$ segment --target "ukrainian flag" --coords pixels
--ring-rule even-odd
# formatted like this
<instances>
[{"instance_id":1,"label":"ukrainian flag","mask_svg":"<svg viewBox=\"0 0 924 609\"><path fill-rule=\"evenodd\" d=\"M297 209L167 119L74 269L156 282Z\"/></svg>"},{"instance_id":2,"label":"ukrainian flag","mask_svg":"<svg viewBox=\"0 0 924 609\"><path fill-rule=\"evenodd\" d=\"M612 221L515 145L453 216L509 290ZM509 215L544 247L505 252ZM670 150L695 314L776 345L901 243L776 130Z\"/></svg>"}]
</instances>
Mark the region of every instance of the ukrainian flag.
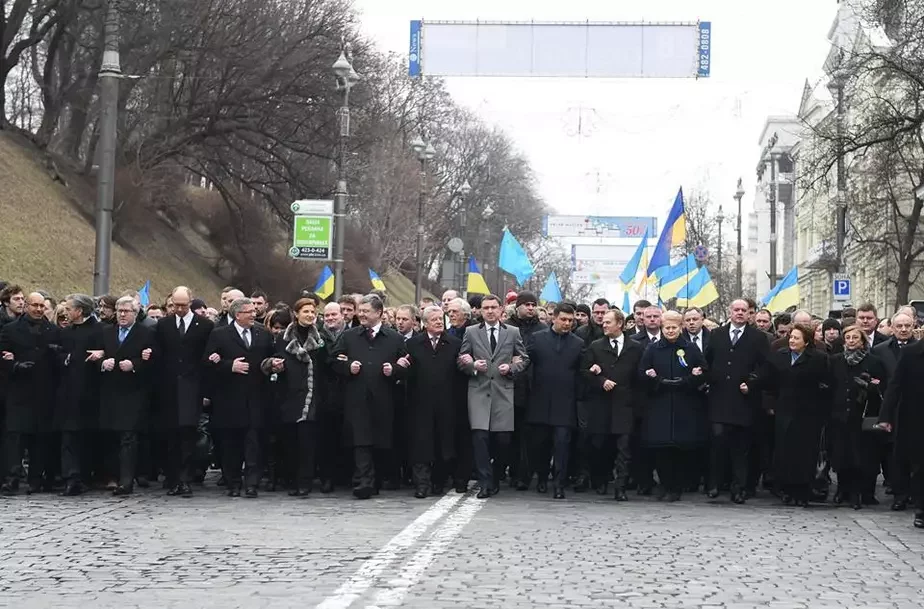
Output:
<instances>
[{"instance_id":1,"label":"ukrainian flag","mask_svg":"<svg viewBox=\"0 0 924 609\"><path fill-rule=\"evenodd\" d=\"M660 288L659 289L659 295L661 299L666 300L677 296L681 289L689 283L697 273L699 268L694 255L690 254L672 266L663 273L663 277L659 277Z\"/></svg>"},{"instance_id":2,"label":"ukrainian flag","mask_svg":"<svg viewBox=\"0 0 924 609\"><path fill-rule=\"evenodd\" d=\"M491 293L473 255L469 256L468 267L467 292L471 294L478 294L487 295Z\"/></svg>"},{"instance_id":3,"label":"ukrainian flag","mask_svg":"<svg viewBox=\"0 0 924 609\"><path fill-rule=\"evenodd\" d=\"M321 272L317 283L313 291L322 299L328 299L334 292L334 275L329 266L325 265Z\"/></svg>"},{"instance_id":4,"label":"ukrainian flag","mask_svg":"<svg viewBox=\"0 0 924 609\"><path fill-rule=\"evenodd\" d=\"M718 299L719 295L706 266L700 268L686 285L681 289L677 295L677 306L682 308L689 307L704 307Z\"/></svg>"},{"instance_id":5,"label":"ukrainian flag","mask_svg":"<svg viewBox=\"0 0 924 609\"><path fill-rule=\"evenodd\" d=\"M369 271L369 275L370 279L373 289L377 289L382 291L386 291L386 286L383 281L375 271L370 268Z\"/></svg>"},{"instance_id":6,"label":"ukrainian flag","mask_svg":"<svg viewBox=\"0 0 924 609\"><path fill-rule=\"evenodd\" d=\"M624 289L628 289L635 281L639 271L642 270L642 276L638 283L637 291L641 291L641 287L646 278L645 271L646 273L648 265L647 252L648 228L646 228L644 235L637 249L621 274L620 279L623 285Z\"/></svg>"},{"instance_id":7,"label":"ukrainian flag","mask_svg":"<svg viewBox=\"0 0 924 609\"><path fill-rule=\"evenodd\" d=\"M627 288L624 292L622 310L627 316L631 310L630 298L629 293Z\"/></svg>"},{"instance_id":8,"label":"ukrainian flag","mask_svg":"<svg viewBox=\"0 0 924 609\"><path fill-rule=\"evenodd\" d=\"M784 277L763 299L766 308L773 313L784 311L789 308L794 306L798 306L800 298L798 282L798 267L794 266Z\"/></svg>"},{"instance_id":9,"label":"ukrainian flag","mask_svg":"<svg viewBox=\"0 0 924 609\"><path fill-rule=\"evenodd\" d=\"M665 272L670 268L670 257L671 249L684 244L686 239L685 213L682 187L678 192L648 266L647 273L650 282L655 279L660 280Z\"/></svg>"}]
</instances>

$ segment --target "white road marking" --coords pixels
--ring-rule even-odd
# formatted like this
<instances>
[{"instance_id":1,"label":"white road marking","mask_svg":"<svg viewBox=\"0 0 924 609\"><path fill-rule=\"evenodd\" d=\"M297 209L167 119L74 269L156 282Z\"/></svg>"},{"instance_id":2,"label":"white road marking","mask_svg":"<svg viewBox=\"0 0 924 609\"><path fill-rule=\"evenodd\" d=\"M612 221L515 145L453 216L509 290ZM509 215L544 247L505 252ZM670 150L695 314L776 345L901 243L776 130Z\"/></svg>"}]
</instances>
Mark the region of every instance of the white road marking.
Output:
<instances>
[{"instance_id":1,"label":"white road marking","mask_svg":"<svg viewBox=\"0 0 924 609\"><path fill-rule=\"evenodd\" d=\"M419 582L435 558L443 553L464 528L487 502L469 497L460 507L451 514L447 518L433 533L424 547L407 561L396 578L388 582L386 587L377 592L372 605L367 605L365 609L380 609L384 607L397 607L401 605L411 588Z\"/></svg>"},{"instance_id":2,"label":"white road marking","mask_svg":"<svg viewBox=\"0 0 924 609\"><path fill-rule=\"evenodd\" d=\"M448 512L464 496L456 493L445 496L427 510L394 537L370 558L364 562L352 577L342 585L329 597L316 606L316 609L346 609L368 589L387 567L397 559L400 553L408 548L424 534L428 529Z\"/></svg>"}]
</instances>

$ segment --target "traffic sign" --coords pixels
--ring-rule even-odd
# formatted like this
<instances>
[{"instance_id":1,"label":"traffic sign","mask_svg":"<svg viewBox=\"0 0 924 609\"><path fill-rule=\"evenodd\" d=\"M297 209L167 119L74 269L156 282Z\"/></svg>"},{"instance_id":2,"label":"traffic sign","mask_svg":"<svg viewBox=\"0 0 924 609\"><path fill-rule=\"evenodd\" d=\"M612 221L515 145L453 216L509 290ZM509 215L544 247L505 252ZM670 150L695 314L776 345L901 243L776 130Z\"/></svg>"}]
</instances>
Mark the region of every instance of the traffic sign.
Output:
<instances>
[{"instance_id":1,"label":"traffic sign","mask_svg":"<svg viewBox=\"0 0 924 609\"><path fill-rule=\"evenodd\" d=\"M291 257L299 259L322 260L330 260L332 251L332 216L318 216L296 215L294 219L293 246L289 250Z\"/></svg>"},{"instance_id":2,"label":"traffic sign","mask_svg":"<svg viewBox=\"0 0 924 609\"><path fill-rule=\"evenodd\" d=\"M833 276L833 296L835 301L842 302L848 302L851 298L851 281L849 275L845 273L835 273Z\"/></svg>"},{"instance_id":3,"label":"traffic sign","mask_svg":"<svg viewBox=\"0 0 924 609\"><path fill-rule=\"evenodd\" d=\"M297 200L291 204L290 208L294 215L316 215L320 216L333 214L333 200Z\"/></svg>"}]
</instances>

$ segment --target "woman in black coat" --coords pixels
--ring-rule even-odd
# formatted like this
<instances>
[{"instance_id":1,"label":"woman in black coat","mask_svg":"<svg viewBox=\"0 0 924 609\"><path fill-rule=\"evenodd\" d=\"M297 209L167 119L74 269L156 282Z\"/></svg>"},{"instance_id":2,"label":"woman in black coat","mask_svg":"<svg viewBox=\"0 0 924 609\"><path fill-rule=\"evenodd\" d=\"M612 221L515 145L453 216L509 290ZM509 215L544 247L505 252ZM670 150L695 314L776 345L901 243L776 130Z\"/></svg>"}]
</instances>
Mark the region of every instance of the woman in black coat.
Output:
<instances>
[{"instance_id":1,"label":"woman in black coat","mask_svg":"<svg viewBox=\"0 0 924 609\"><path fill-rule=\"evenodd\" d=\"M795 500L797 505L807 507L816 471L822 429L830 411L828 355L814 346L814 329L803 325L795 325L788 340L789 347L770 354L766 363L752 380L742 386L742 391L763 390L774 396L775 410L775 439L774 460L775 480L785 504Z\"/></svg>"},{"instance_id":2,"label":"woman in black coat","mask_svg":"<svg viewBox=\"0 0 924 609\"><path fill-rule=\"evenodd\" d=\"M311 492L315 473L318 429L318 411L327 398L325 371L328 365L327 345L322 340L316 325L316 311L313 299L303 298L296 302L293 308L295 319L277 339L275 361L284 360L283 369L276 373L276 393L274 418L278 421L276 437L282 448L282 463L275 464L285 472L285 479L290 481L289 496L305 496ZM273 358L263 362L264 374L272 375Z\"/></svg>"},{"instance_id":3,"label":"woman in black coat","mask_svg":"<svg viewBox=\"0 0 924 609\"><path fill-rule=\"evenodd\" d=\"M640 361L639 370L648 391L642 430L642 442L653 450L656 467L661 485L659 499L667 497L668 501L680 500L683 487L688 480L687 466L694 450L704 445L707 440L706 407L702 390L704 361L702 353L681 336L682 315L674 311L669 311L662 316L662 339L648 346Z\"/></svg>"},{"instance_id":4,"label":"woman in black coat","mask_svg":"<svg viewBox=\"0 0 924 609\"><path fill-rule=\"evenodd\" d=\"M844 332L844 352L831 357L831 366L835 397L832 407L832 419L828 427L831 434L831 463L837 473L838 487L834 503L840 503L845 498L850 498L854 509L861 509L864 501L870 502L870 490L875 488L875 479L879 472L879 459L883 439L877 431L862 431L863 417L878 417L882 393L885 389L886 373L885 367L879 358L870 353L866 334L858 326L850 326Z\"/></svg>"}]
</instances>

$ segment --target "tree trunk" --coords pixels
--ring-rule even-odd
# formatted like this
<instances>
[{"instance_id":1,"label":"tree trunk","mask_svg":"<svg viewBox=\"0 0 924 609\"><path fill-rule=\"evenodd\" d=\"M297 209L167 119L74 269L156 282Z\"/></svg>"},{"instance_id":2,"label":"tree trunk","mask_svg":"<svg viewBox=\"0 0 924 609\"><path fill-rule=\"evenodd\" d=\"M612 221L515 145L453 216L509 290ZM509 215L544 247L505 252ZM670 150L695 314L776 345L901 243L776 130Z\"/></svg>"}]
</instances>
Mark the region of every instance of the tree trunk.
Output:
<instances>
[{"instance_id":1,"label":"tree trunk","mask_svg":"<svg viewBox=\"0 0 924 609\"><path fill-rule=\"evenodd\" d=\"M901 306L908 304L909 301L911 268L914 260L907 256L903 256L899 261L898 273L896 281L896 297L895 306L896 310Z\"/></svg>"}]
</instances>

